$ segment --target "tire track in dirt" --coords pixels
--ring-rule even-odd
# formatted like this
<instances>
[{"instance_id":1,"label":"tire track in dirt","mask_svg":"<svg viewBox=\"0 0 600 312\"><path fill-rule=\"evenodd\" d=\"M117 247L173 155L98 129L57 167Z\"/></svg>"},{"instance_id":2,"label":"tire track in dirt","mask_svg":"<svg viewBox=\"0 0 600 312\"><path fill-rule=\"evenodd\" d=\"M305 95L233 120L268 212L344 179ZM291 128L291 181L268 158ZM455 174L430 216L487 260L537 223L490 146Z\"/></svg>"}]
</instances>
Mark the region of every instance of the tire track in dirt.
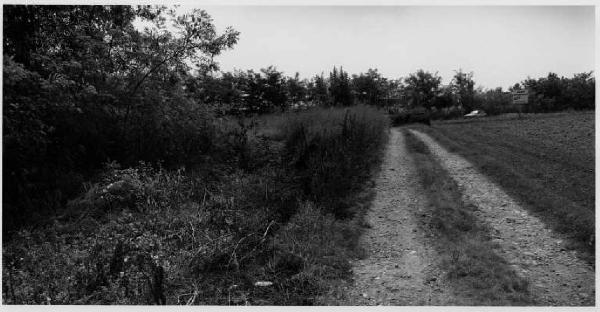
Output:
<instances>
[{"instance_id":1,"label":"tire track in dirt","mask_svg":"<svg viewBox=\"0 0 600 312\"><path fill-rule=\"evenodd\" d=\"M368 258L353 262L354 286L347 292L345 305L445 305L456 304L449 289L442 283L439 272L433 261L438 258L432 247L426 246L424 234L419 230L415 212L425 209L427 201L420 187L413 162L405 147L404 135L396 129L392 129L390 139L383 164L375 186L376 195L364 220L371 226L361 238L361 244L367 249Z\"/></svg>"},{"instance_id":2,"label":"tire track in dirt","mask_svg":"<svg viewBox=\"0 0 600 312\"><path fill-rule=\"evenodd\" d=\"M543 222L530 214L500 188L476 170L470 163L460 156L449 152L427 135L415 130L409 130L427 145L431 152L461 188L465 200L475 205L479 209L473 214L480 220L490 225L493 231L493 240L498 246L498 254L503 257L525 278L530 281L532 295L537 304L557 306L594 305L595 297L595 272L593 266L578 258L576 251L569 251L564 248L562 237L545 226Z\"/></svg>"}]
</instances>

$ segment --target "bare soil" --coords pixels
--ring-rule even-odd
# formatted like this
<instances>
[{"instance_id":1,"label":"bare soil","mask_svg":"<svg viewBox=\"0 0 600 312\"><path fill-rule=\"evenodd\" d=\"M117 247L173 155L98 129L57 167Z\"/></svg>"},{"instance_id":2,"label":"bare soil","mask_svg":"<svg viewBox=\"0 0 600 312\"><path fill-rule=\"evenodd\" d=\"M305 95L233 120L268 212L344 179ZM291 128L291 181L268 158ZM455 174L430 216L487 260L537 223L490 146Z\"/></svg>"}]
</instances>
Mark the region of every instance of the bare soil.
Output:
<instances>
[{"instance_id":1,"label":"bare soil","mask_svg":"<svg viewBox=\"0 0 600 312\"><path fill-rule=\"evenodd\" d=\"M473 165L460 156L449 152L423 132L411 131L427 145L431 152L459 185L465 199L480 209L474 214L478 219L490 225L493 230L493 240L497 245L499 254L510 263L517 272L530 281L532 295L537 305L568 306L594 305L595 292L594 285L594 266L578 257L577 251L565 249L565 237L552 231L538 218L527 212L518 201L512 198L486 177L478 172Z\"/></svg>"},{"instance_id":2,"label":"bare soil","mask_svg":"<svg viewBox=\"0 0 600 312\"><path fill-rule=\"evenodd\" d=\"M403 133L396 129L392 129L390 139L383 164L375 185L376 195L364 220L371 226L360 239L369 256L364 259L353 261L354 285L347 290L344 305L449 305L458 303L442 279L443 273L438 270L434 260L438 258L434 249L426 244L426 233L420 230L415 214L424 210L428 202L420 187L414 164L406 149Z\"/></svg>"}]
</instances>

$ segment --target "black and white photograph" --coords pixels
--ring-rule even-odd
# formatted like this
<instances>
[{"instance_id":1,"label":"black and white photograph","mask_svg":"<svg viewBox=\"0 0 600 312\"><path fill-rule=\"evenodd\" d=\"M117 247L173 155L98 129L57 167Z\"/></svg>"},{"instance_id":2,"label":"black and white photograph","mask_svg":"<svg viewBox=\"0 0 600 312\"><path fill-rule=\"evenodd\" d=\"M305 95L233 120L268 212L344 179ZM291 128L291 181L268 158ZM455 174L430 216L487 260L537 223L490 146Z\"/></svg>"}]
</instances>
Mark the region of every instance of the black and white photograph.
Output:
<instances>
[{"instance_id":1,"label":"black and white photograph","mask_svg":"<svg viewBox=\"0 0 600 312\"><path fill-rule=\"evenodd\" d=\"M461 4L382 2L265 2L233 2L131 3L39 2L2 2L2 306L78 305L97 306L199 306L223 309L232 306L305 306L484 307L596 307L595 123L598 4L589 1L525 5L476 2Z\"/></svg>"}]
</instances>

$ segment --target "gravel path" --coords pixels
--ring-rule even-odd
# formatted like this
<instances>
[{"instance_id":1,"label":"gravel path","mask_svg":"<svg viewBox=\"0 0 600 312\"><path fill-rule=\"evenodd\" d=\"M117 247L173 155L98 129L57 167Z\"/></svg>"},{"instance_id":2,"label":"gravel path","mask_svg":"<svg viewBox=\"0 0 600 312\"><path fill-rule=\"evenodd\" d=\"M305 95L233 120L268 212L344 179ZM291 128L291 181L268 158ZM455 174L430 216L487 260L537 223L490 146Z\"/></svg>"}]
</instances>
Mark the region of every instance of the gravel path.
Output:
<instances>
[{"instance_id":1,"label":"gravel path","mask_svg":"<svg viewBox=\"0 0 600 312\"><path fill-rule=\"evenodd\" d=\"M419 230L414 214L424 208L427 202L420 187L412 161L405 148L404 135L393 128L380 174L376 181L376 196L365 219L371 226L362 237L361 242L368 251L368 258L353 262L354 286L347 292L345 305L446 305L455 304L449 291L440 279L441 274L433 263L433 259L437 259L435 252L431 247L426 246L424 234Z\"/></svg>"},{"instance_id":2,"label":"gravel path","mask_svg":"<svg viewBox=\"0 0 600 312\"><path fill-rule=\"evenodd\" d=\"M575 251L569 251L564 248L561 236L547 228L538 218L529 214L513 199L500 188L480 173L467 161L458 155L448 152L427 135L418 131L410 130L427 145L433 154L461 188L466 199L480 209L474 214L480 220L490 225L493 230L494 240L499 246L498 254L511 263L515 270L530 281L532 295L538 305L569 306L594 305L595 294L594 285L595 272L593 266L579 259Z\"/></svg>"}]
</instances>

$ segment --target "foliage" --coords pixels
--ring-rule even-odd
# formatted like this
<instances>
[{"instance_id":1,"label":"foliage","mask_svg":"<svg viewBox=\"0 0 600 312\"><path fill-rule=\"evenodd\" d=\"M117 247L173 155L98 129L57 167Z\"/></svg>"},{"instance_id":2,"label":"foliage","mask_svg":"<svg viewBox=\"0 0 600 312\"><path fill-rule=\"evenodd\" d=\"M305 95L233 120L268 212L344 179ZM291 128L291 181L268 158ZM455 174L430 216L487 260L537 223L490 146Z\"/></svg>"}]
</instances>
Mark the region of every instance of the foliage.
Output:
<instances>
[{"instance_id":1,"label":"foliage","mask_svg":"<svg viewBox=\"0 0 600 312\"><path fill-rule=\"evenodd\" d=\"M380 106L384 97L406 98L415 110L429 110L454 117L475 92L474 104L492 108L504 104L501 90L484 94L472 89L472 76L459 72L453 89L439 89L441 77L421 70L405 79L405 87L397 80L383 78L374 68L353 77L335 66L329 77L315 76L309 82L297 74L290 78L272 66L255 71L218 72L217 55L237 44L239 33L229 27L219 34L209 14L201 9L178 16L173 8L144 6L4 6L3 113L4 182L3 193L3 299L5 303L182 304L312 304L329 280L348 276L348 255L356 255L361 211L365 210L358 196L379 161L389 126L383 114L371 106L350 107L356 101ZM522 83L535 91L535 109L593 108L595 78L585 72L570 79L554 76ZM294 113L284 111L306 100L306 106L343 106L347 108L317 109ZM258 290L253 284L257 280L273 280L275 287ZM147 25L142 31L135 23Z\"/></svg>"},{"instance_id":2,"label":"foliage","mask_svg":"<svg viewBox=\"0 0 600 312\"><path fill-rule=\"evenodd\" d=\"M305 80L301 80L298 72L296 72L295 76L287 78L286 81L287 98L290 104L301 102L307 99L308 87L308 82Z\"/></svg>"},{"instance_id":3,"label":"foliage","mask_svg":"<svg viewBox=\"0 0 600 312\"><path fill-rule=\"evenodd\" d=\"M399 126L412 123L422 123L427 125L431 125L431 119L433 115L431 112L421 107L417 107L415 108L405 109L393 112L394 113L390 114L391 120L393 126Z\"/></svg>"},{"instance_id":4,"label":"foliage","mask_svg":"<svg viewBox=\"0 0 600 312\"><path fill-rule=\"evenodd\" d=\"M523 81L521 85L532 92L531 98L532 102L529 106L529 111L534 112L546 112L562 110L569 108L578 109L593 109L595 104L595 80L591 72L575 74L573 78L559 77L554 73L549 73L547 77L538 78L537 80L529 78Z\"/></svg>"},{"instance_id":5,"label":"foliage","mask_svg":"<svg viewBox=\"0 0 600 312\"><path fill-rule=\"evenodd\" d=\"M257 113L261 114L270 113L276 110L284 111L289 105L289 100L299 101L304 97L305 91L303 82L286 77L272 65L255 73L254 70L229 72L223 73L220 78L209 75L203 75L187 82L187 89L198 102L212 104L224 114L250 114Z\"/></svg>"},{"instance_id":6,"label":"foliage","mask_svg":"<svg viewBox=\"0 0 600 312\"><path fill-rule=\"evenodd\" d=\"M447 108L454 106L458 106L456 100L455 101L456 98L454 90L452 86L453 85L446 87L441 87L437 95L434 100L433 107L438 110L439 110Z\"/></svg>"},{"instance_id":7,"label":"foliage","mask_svg":"<svg viewBox=\"0 0 600 312\"><path fill-rule=\"evenodd\" d=\"M343 200L369 176L369 170L379 157L383 146L387 138L386 132L387 122L383 115L374 109L364 106L360 106L349 109L334 109L327 111L318 111L301 114L289 120L284 131L287 159L295 168L304 192L308 198L324 207L328 213L332 213L340 219L354 215L350 209L353 205Z\"/></svg>"},{"instance_id":8,"label":"foliage","mask_svg":"<svg viewBox=\"0 0 600 312\"><path fill-rule=\"evenodd\" d=\"M490 115L522 111L526 113L544 113L571 109L582 110L595 108L595 79L591 72L575 74L572 78L560 77L553 73L549 73L547 77L542 77L537 79L529 78L512 86L507 93L500 88L484 90L476 90L474 97L474 108L483 110ZM529 91L529 103L520 108L513 104L510 92L526 89Z\"/></svg>"},{"instance_id":9,"label":"foliage","mask_svg":"<svg viewBox=\"0 0 600 312\"><path fill-rule=\"evenodd\" d=\"M496 115L510 112L514 112L518 109L512 104L512 97L510 93L503 92L502 88L497 88L475 93L474 103L477 107L482 109L489 115Z\"/></svg>"},{"instance_id":10,"label":"foliage","mask_svg":"<svg viewBox=\"0 0 600 312\"><path fill-rule=\"evenodd\" d=\"M361 73L358 75L353 75L351 83L357 99L361 103L371 105L378 105L382 98L386 97L387 85L387 79L383 78L378 72L377 69L369 69L366 74Z\"/></svg>"},{"instance_id":11,"label":"foliage","mask_svg":"<svg viewBox=\"0 0 600 312\"><path fill-rule=\"evenodd\" d=\"M348 76L348 73L344 71L342 67L340 67L339 72L335 66L330 74L329 81L329 92L331 99L330 101L332 106L348 106L353 104L353 96L351 90L350 80Z\"/></svg>"},{"instance_id":12,"label":"foliage","mask_svg":"<svg viewBox=\"0 0 600 312\"><path fill-rule=\"evenodd\" d=\"M310 95L310 97L313 101L321 106L328 105L330 96L329 94L327 82L322 73L320 76L316 75L312 80L308 91Z\"/></svg>"},{"instance_id":13,"label":"foliage","mask_svg":"<svg viewBox=\"0 0 600 312\"><path fill-rule=\"evenodd\" d=\"M142 160L153 162L164 161L167 166L182 164L182 160L198 160L212 148L211 111L188 100L183 82L189 78L192 66L203 71L216 69L213 57L237 43L238 33L229 28L222 34L217 33L210 17L205 11L195 10L189 14L176 16L174 10L158 7L102 6L9 6L4 9L4 44L3 79L5 87L3 98L5 105L3 138L8 165L3 176L10 189L4 188L4 219L7 226L22 222L22 217L31 214L44 214L63 205L80 188L76 185L100 168L102 163L112 159L128 166ZM132 25L135 18L147 21L152 27L142 32ZM177 33L166 30L169 24L176 29Z\"/></svg>"},{"instance_id":14,"label":"foliage","mask_svg":"<svg viewBox=\"0 0 600 312\"><path fill-rule=\"evenodd\" d=\"M450 87L453 91L456 97L456 103L458 106L462 106L464 110L469 112L473 110L474 106L474 89L473 72L466 73L461 70L456 71L451 83Z\"/></svg>"},{"instance_id":15,"label":"foliage","mask_svg":"<svg viewBox=\"0 0 600 312\"><path fill-rule=\"evenodd\" d=\"M416 73L411 74L406 78L404 80L405 87L404 89L409 102L409 106L413 107L417 107L421 106L430 109L434 105L436 96L442 79L436 74L429 73L419 69Z\"/></svg>"},{"instance_id":16,"label":"foliage","mask_svg":"<svg viewBox=\"0 0 600 312\"><path fill-rule=\"evenodd\" d=\"M141 163L132 168L121 169L115 162L107 164L98 180L86 184L86 191L70 202L59 218L53 218L50 224L18 231L3 247L3 299L5 303L58 304L270 304L303 305L316 303L316 297L326 290L331 280L346 278L349 273L348 255L359 255L360 213L354 219L338 220L332 215L327 205L310 201L314 194L305 193L302 184L308 171L319 172L318 168L297 169L288 160L302 158L303 150L292 151L281 146L295 128L293 120L319 120L310 124L310 130L330 135L330 142L349 140L349 144L369 144L341 150L329 149L337 160L347 156L343 152L352 152L351 159L362 160L360 171L353 174L364 178L377 163L376 149L383 146L385 127L370 127L367 118L384 119L377 112L366 108L352 108L345 127L340 124L344 119L343 111L332 112L325 110L296 114L289 113L260 120L249 119L225 120L218 127L222 142L215 152L223 158L214 164L190 169L168 170ZM344 203L355 212L365 206L355 192L328 193L324 188L318 195ZM378 129L378 146L370 140L356 140L357 134ZM254 286L255 281L272 281L274 286L262 289ZM357 191L365 180L356 178L350 188ZM373 151L369 157L361 156L365 150ZM344 136L343 128L355 134ZM350 124L352 117L363 122ZM314 160L309 166L319 166Z\"/></svg>"}]
</instances>

